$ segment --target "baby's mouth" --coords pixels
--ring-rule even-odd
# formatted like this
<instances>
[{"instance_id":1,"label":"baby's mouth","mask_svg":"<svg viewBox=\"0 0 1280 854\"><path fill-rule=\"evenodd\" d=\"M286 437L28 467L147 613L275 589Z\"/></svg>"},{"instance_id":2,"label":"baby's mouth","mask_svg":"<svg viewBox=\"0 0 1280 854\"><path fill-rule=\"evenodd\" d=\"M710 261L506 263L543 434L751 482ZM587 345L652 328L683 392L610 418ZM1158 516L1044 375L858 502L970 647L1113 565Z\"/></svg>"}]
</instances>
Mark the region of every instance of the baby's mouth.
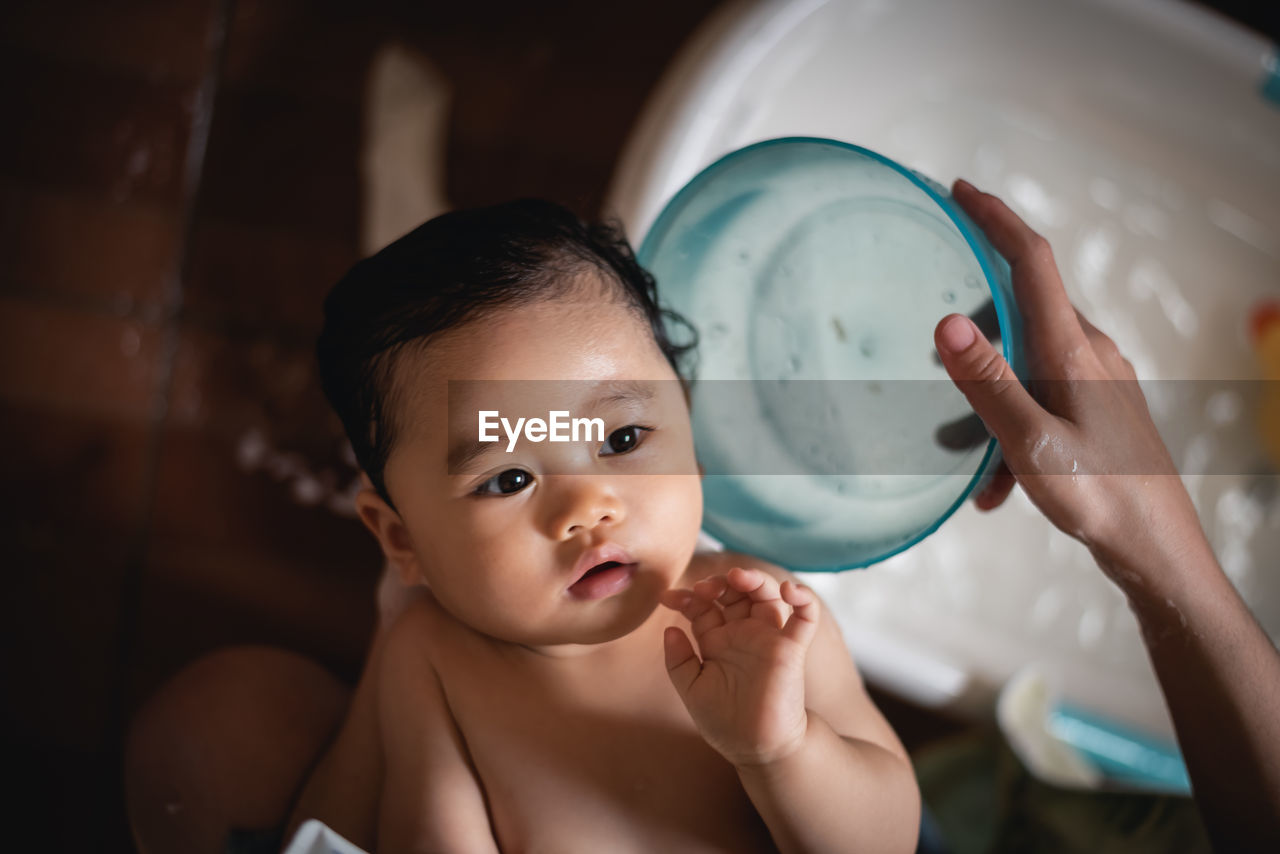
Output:
<instances>
[{"instance_id":1,"label":"baby's mouth","mask_svg":"<svg viewBox=\"0 0 1280 854\"><path fill-rule=\"evenodd\" d=\"M605 561L591 568L567 589L574 598L589 600L602 599L621 591L629 585L637 565L633 563L621 563L617 561Z\"/></svg>"},{"instance_id":2,"label":"baby's mouth","mask_svg":"<svg viewBox=\"0 0 1280 854\"><path fill-rule=\"evenodd\" d=\"M617 561L606 561L590 569L583 577L584 579L602 571L618 566L623 565Z\"/></svg>"}]
</instances>

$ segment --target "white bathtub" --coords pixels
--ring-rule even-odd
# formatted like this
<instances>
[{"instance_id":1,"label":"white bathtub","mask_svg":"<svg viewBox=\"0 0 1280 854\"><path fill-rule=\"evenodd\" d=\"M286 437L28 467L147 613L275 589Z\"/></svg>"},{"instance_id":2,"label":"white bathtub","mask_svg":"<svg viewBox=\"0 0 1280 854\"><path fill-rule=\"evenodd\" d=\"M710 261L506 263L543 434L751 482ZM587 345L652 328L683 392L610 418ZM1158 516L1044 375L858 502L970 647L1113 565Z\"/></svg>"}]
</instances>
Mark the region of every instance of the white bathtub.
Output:
<instances>
[{"instance_id":1,"label":"white bathtub","mask_svg":"<svg viewBox=\"0 0 1280 854\"><path fill-rule=\"evenodd\" d=\"M1261 38L1198 8L1169 0L937 0L786 0L728 3L687 45L644 112L616 175L609 202L637 244L665 201L701 168L728 151L765 138L794 135L830 136L870 147L945 183L960 175L1002 196L1051 241L1074 302L1133 360L1224 567L1274 638L1280 635L1280 500L1275 476L1256 473L1262 458L1250 421L1251 390L1222 383L1173 383L1168 380L1245 380L1259 377L1244 331L1246 309L1264 294L1280 295L1280 105L1263 98L1260 86L1275 67L1274 50ZM988 712L999 687L1028 664L1042 664L1072 701L1157 735L1172 732L1133 621L1122 599L1078 544L1056 531L1018 494L991 516L965 507L925 542L870 570L812 579L832 605L866 676L921 703Z\"/></svg>"}]
</instances>

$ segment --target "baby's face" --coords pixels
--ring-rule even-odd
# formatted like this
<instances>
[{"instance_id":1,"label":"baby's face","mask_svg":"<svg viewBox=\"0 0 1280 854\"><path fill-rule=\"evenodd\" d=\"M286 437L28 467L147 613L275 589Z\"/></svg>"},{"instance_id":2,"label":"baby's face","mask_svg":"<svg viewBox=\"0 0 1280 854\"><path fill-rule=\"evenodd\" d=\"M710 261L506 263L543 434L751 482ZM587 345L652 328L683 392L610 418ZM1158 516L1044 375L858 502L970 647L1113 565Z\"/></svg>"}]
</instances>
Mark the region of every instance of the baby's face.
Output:
<instances>
[{"instance_id":1,"label":"baby's face","mask_svg":"<svg viewBox=\"0 0 1280 854\"><path fill-rule=\"evenodd\" d=\"M687 405L676 376L641 319L633 310L592 288L581 294L503 311L440 336L422 354L406 355L396 367L402 428L385 470L386 485L405 527L418 573L444 608L475 629L500 639L535 647L599 643L618 638L642 624L657 607L659 594L679 580L691 558L701 521L702 499ZM604 442L593 429L589 440L533 442L522 433L510 452L507 432L499 425L496 442L480 442L480 411L490 411L514 426L520 417L544 419L558 409L571 418L602 419Z\"/></svg>"}]
</instances>

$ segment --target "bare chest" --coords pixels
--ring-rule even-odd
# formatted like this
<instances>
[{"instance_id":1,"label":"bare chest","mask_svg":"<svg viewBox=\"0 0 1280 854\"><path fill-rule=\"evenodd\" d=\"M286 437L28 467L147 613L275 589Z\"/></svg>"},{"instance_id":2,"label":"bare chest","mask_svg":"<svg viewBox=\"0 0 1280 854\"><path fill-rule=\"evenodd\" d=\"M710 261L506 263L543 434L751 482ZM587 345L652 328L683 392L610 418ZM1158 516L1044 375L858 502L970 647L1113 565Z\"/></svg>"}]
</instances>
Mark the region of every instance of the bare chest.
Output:
<instances>
[{"instance_id":1,"label":"bare chest","mask_svg":"<svg viewBox=\"0 0 1280 854\"><path fill-rule=\"evenodd\" d=\"M667 678L658 655L651 666L639 666L606 684L593 686L586 680L546 678L546 673L496 672L481 680L474 665L465 676L452 680L443 672L446 693L485 793L499 846L506 852L648 852L775 851L766 828L743 790L731 765L704 743Z\"/></svg>"}]
</instances>

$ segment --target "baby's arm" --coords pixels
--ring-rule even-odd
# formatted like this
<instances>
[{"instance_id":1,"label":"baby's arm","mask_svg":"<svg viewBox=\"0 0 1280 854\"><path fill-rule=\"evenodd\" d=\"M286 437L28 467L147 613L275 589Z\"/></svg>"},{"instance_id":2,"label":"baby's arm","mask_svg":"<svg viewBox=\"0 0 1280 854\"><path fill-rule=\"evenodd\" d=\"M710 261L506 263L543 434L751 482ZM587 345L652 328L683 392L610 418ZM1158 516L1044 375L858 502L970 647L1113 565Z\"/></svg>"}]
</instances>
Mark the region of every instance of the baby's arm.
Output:
<instances>
[{"instance_id":1,"label":"baby's arm","mask_svg":"<svg viewBox=\"0 0 1280 854\"><path fill-rule=\"evenodd\" d=\"M385 770L378 824L378 850L389 852L457 852L467 854L499 851L491 831L483 794L468 760L460 734L450 712L430 658L432 603L421 600L410 605L389 632L378 671L378 713Z\"/></svg>"},{"instance_id":2,"label":"baby's arm","mask_svg":"<svg viewBox=\"0 0 1280 854\"><path fill-rule=\"evenodd\" d=\"M1280 851L1280 655L1218 566L1186 491L1150 417L1131 365L1120 355L1114 343L1075 311L1066 295L1048 245L998 199L959 181L953 194L1011 264L1017 301L1025 320L1034 398L1019 385L1006 363L963 316L944 318L935 336L946 369L1001 444L1008 468L977 502L986 509L1000 504L1016 481L1054 524L1088 546L1101 568L1124 592L1136 617L1171 714L1201 814L1219 850Z\"/></svg>"},{"instance_id":3,"label":"baby's arm","mask_svg":"<svg viewBox=\"0 0 1280 854\"><path fill-rule=\"evenodd\" d=\"M898 739L868 697L835 623L812 590L797 585L784 570L766 565L768 570L735 568L700 582L691 590L669 590L663 601L689 618L700 657L681 630L667 629L666 662L673 682L707 742L733 764L744 787L781 851L912 851L919 829L920 800L911 765ZM763 564L749 559L742 562L758 567Z\"/></svg>"}]
</instances>

